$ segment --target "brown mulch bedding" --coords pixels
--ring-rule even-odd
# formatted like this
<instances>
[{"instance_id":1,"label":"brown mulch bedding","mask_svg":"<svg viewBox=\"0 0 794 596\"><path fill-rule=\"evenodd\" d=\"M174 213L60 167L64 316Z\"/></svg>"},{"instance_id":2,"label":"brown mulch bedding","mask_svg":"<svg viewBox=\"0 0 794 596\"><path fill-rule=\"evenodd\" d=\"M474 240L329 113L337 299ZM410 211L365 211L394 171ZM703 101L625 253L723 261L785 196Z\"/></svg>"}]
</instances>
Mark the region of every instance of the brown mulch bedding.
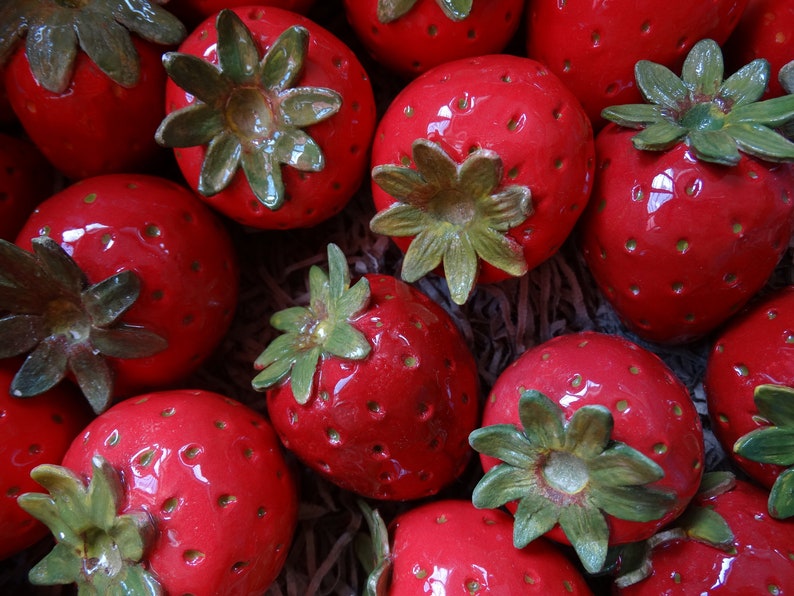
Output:
<instances>
[{"instance_id":1,"label":"brown mulch bedding","mask_svg":"<svg viewBox=\"0 0 794 596\"><path fill-rule=\"evenodd\" d=\"M415 284L450 312L477 358L483 398L502 369L526 349L560 334L588 329L624 335L659 354L687 385L706 426L707 469L726 468L724 455L708 428L701 380L710 343L706 340L684 347L670 348L648 345L627 333L594 287L572 238L559 253L524 277L479 288L464 307L451 303L442 280L432 275ZM251 388L252 362L275 333L267 321L273 312L292 304L304 304L308 301L307 278L310 265L325 265L327 242L338 243L350 260L354 273L378 272L399 275L401 254L388 239L374 235L367 225L374 212L367 182L342 213L313 229L284 232L250 231L230 224L242 262L241 299L231 330L217 352L186 385L222 392L264 412L264 396ZM365 575L354 553L355 536L368 530L352 494L345 493L296 463L302 492L299 525L286 566L266 595L360 595ZM0 562L0 594L58 595L74 593L71 587L35 588L25 582L27 569L48 551L47 540L16 557ZM340 1L319 1L311 16L359 50L345 22ZM372 78L379 106L383 109L402 84L362 57ZM481 472L475 458L462 478L438 496L468 497ZM792 251L788 252L767 289L792 283ZM411 504L380 504L387 519ZM509 47L521 52L520 34Z\"/></svg>"}]
</instances>

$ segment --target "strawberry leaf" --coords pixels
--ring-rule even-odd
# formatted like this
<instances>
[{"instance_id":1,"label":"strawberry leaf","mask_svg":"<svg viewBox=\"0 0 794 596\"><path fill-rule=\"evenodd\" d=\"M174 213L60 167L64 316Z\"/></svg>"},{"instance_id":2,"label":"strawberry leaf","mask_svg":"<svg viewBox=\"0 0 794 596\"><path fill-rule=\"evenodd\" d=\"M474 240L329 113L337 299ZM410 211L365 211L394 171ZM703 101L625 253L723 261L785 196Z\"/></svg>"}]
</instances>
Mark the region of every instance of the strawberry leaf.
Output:
<instances>
[{"instance_id":1,"label":"strawberry leaf","mask_svg":"<svg viewBox=\"0 0 794 596\"><path fill-rule=\"evenodd\" d=\"M794 465L794 427L783 427L772 426L753 430L739 438L734 445L734 452L753 461L783 466L789 466Z\"/></svg>"},{"instance_id":2,"label":"strawberry leaf","mask_svg":"<svg viewBox=\"0 0 794 596\"><path fill-rule=\"evenodd\" d=\"M308 46L309 32L305 27L295 26L286 30L278 37L267 51L260 64L260 78L264 86L278 92L291 88L299 77L304 67L304 61Z\"/></svg>"},{"instance_id":3,"label":"strawberry leaf","mask_svg":"<svg viewBox=\"0 0 794 596\"><path fill-rule=\"evenodd\" d=\"M250 31L235 13L229 10L223 10L217 15L216 26L218 38L217 45L224 50L218 52L219 69L234 85L245 85L252 81L259 65L259 54L256 43Z\"/></svg>"},{"instance_id":4,"label":"strawberry leaf","mask_svg":"<svg viewBox=\"0 0 794 596\"><path fill-rule=\"evenodd\" d=\"M609 529L605 518L599 510L572 506L563 509L560 513L559 522L561 527L573 546L579 559L587 572L596 573L603 567L607 554L609 535Z\"/></svg>"},{"instance_id":5,"label":"strawberry leaf","mask_svg":"<svg viewBox=\"0 0 794 596\"><path fill-rule=\"evenodd\" d=\"M514 518L514 528L513 543L516 548L523 548L536 539L547 533L558 523L561 513L560 509L552 505L548 500L533 495L529 495L519 501Z\"/></svg>"},{"instance_id":6,"label":"strawberry leaf","mask_svg":"<svg viewBox=\"0 0 794 596\"><path fill-rule=\"evenodd\" d=\"M683 63L681 79L684 85L689 89L689 93L694 96L713 96L719 91L723 82L724 68L722 53L718 44L712 40L706 40L702 43L695 44Z\"/></svg>"},{"instance_id":7,"label":"strawberry leaf","mask_svg":"<svg viewBox=\"0 0 794 596\"><path fill-rule=\"evenodd\" d=\"M794 466L783 471L776 479L772 487L768 500L768 509L771 515L777 519L786 519L794 517Z\"/></svg>"},{"instance_id":8,"label":"strawberry leaf","mask_svg":"<svg viewBox=\"0 0 794 596\"><path fill-rule=\"evenodd\" d=\"M794 428L794 388L785 386L765 384L756 387L754 391L754 402L761 415L772 424L777 426Z\"/></svg>"}]
</instances>

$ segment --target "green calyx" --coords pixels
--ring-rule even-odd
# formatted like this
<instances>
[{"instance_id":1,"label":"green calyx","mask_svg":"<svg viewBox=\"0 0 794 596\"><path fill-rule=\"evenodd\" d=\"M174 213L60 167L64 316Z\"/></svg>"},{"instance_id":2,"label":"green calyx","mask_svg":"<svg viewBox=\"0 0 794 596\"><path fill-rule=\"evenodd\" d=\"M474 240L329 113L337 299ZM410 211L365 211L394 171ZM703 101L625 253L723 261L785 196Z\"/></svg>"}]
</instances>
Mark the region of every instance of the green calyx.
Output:
<instances>
[{"instance_id":1,"label":"green calyx","mask_svg":"<svg viewBox=\"0 0 794 596\"><path fill-rule=\"evenodd\" d=\"M334 244L328 244L328 274L315 265L309 272L310 304L306 307L295 306L275 313L270 320L272 326L283 333L271 342L255 361L254 368L260 371L252 381L254 389L263 391L286 379L290 380L292 391L297 403L306 404L312 396L315 374L321 358L334 357L350 360L361 360L367 357L371 350L371 345L365 336L350 323L366 309L370 301L370 285L364 276L351 287L350 273L346 259L340 248Z\"/></svg>"},{"instance_id":2,"label":"green calyx","mask_svg":"<svg viewBox=\"0 0 794 596\"><path fill-rule=\"evenodd\" d=\"M385 596L389 593L392 565L391 549L389 535L387 526L379 512L373 509L364 501L359 498L358 503L368 527L369 536L360 535L355 545L358 558L368 575L364 591L364 596Z\"/></svg>"},{"instance_id":3,"label":"green calyx","mask_svg":"<svg viewBox=\"0 0 794 596\"><path fill-rule=\"evenodd\" d=\"M181 42L187 34L184 25L156 2L148 0L7 0L0 9L0 66L7 61L19 42L25 37L25 51L33 76L42 87L54 93L63 93L70 84L78 47L113 81L124 87L134 87L138 82L140 73L139 58L130 37L130 31L153 43L171 45Z\"/></svg>"},{"instance_id":4,"label":"green calyx","mask_svg":"<svg viewBox=\"0 0 794 596\"><path fill-rule=\"evenodd\" d=\"M158 144L169 147L207 146L197 188L205 196L215 195L227 187L241 166L255 197L269 209L278 209L286 199L281 170L282 164L307 172L321 171L325 165L325 157L319 145L303 128L327 119L338 112L343 100L335 90L325 88L293 86L302 73L308 49L309 31L301 26L290 27L278 37L260 60L258 47L250 31L233 11L225 9L219 13L216 21L218 66L190 54L171 52L164 55L164 68L175 83L197 99L194 104L173 112L164 119L155 135Z\"/></svg>"},{"instance_id":5,"label":"green calyx","mask_svg":"<svg viewBox=\"0 0 794 596\"><path fill-rule=\"evenodd\" d=\"M563 410L540 391L528 390L521 395L518 406L521 429L511 424L499 424L477 429L470 434L469 440L472 447L481 454L499 459L501 463L489 470L478 483L472 495L473 504L479 508L498 508L509 502L518 501L514 524L514 546L522 548L559 524L587 571L596 574L605 564L609 542L609 531L606 515L629 521L648 522L662 518L674 506L675 496L672 491L647 486L665 476L660 466L638 451L623 443L611 440L614 419L606 407L594 405L579 408L566 424Z\"/></svg>"},{"instance_id":6,"label":"green calyx","mask_svg":"<svg viewBox=\"0 0 794 596\"><path fill-rule=\"evenodd\" d=\"M735 453L749 460L762 463L787 467L776 479L769 494L768 505L769 514L778 519L785 519L794 516L794 388L768 384L757 386L754 392L754 400L760 414L770 425L756 429L741 437L735 442L733 449Z\"/></svg>"},{"instance_id":7,"label":"green calyx","mask_svg":"<svg viewBox=\"0 0 794 596\"><path fill-rule=\"evenodd\" d=\"M156 536L154 523L149 514L143 511L118 514L123 498L123 488L118 474L103 457L97 455L92 458L92 478L88 485L70 470L60 466L45 464L34 468L31 473L32 478L46 489L49 493L25 493L17 498L20 507L49 527L56 540L56 545L50 553L29 571L29 581L35 585L58 585L77 584L81 595L125 594L132 596L155 596L165 593L158 582L145 566L145 557Z\"/></svg>"},{"instance_id":8,"label":"green calyx","mask_svg":"<svg viewBox=\"0 0 794 596\"><path fill-rule=\"evenodd\" d=\"M376 214L370 222L371 229L377 233L394 237L415 236L405 254L401 275L406 282L416 281L443 263L444 273L452 299L458 304L464 304L472 293L480 267L480 259L513 276L520 276L529 271L523 249L507 232L523 223L533 212L530 188L514 184L500 189L503 168L501 158L492 150L480 149L471 152L459 165L437 143L421 138L413 142L412 155L416 168L393 165L379 165L372 170L372 178L384 191L397 200L392 206Z\"/></svg>"},{"instance_id":9,"label":"green calyx","mask_svg":"<svg viewBox=\"0 0 794 596\"><path fill-rule=\"evenodd\" d=\"M722 51L715 41L707 39L695 44L685 60L680 78L663 65L647 61L639 61L634 68L637 85L648 103L609 107L602 112L603 117L622 126L643 129L631 139L638 150L666 150L684 141L699 160L733 166L740 161L741 152L772 162L794 160L794 144L776 130L794 119L794 95L788 95L758 102L765 90L770 76L769 63L763 59L754 60L725 80Z\"/></svg>"},{"instance_id":10,"label":"green calyx","mask_svg":"<svg viewBox=\"0 0 794 596\"><path fill-rule=\"evenodd\" d=\"M377 9L377 15L379 22L386 24L400 18L410 11L418 0L378 0ZM472 9L473 0L436 0L437 3L447 17L451 20L456 21L460 21L468 17Z\"/></svg>"},{"instance_id":11,"label":"green calyx","mask_svg":"<svg viewBox=\"0 0 794 596\"><path fill-rule=\"evenodd\" d=\"M10 392L14 397L30 397L45 392L61 381L67 372L71 372L96 414L104 411L112 400L113 374L105 358L138 358L150 356L166 348L166 340L150 331L121 322L120 318L137 300L140 290L140 280L133 271L125 270L97 283L89 284L80 268L53 239L43 236L32 240L33 252L28 252L5 240L0 240L0 312L6 313L0 320L0 359L29 353L11 383Z\"/></svg>"}]
</instances>

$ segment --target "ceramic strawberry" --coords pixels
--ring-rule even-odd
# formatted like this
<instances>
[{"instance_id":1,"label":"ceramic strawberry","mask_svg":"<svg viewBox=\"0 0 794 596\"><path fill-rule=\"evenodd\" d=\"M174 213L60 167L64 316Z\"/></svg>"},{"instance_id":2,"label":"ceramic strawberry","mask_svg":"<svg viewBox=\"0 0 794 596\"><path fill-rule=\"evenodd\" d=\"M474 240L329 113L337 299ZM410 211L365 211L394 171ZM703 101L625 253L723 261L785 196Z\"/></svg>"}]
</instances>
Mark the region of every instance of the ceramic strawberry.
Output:
<instances>
[{"instance_id":1,"label":"ceramic strawberry","mask_svg":"<svg viewBox=\"0 0 794 596\"><path fill-rule=\"evenodd\" d=\"M680 78L662 65L646 61L637 62L636 81L650 103L610 107L603 114L613 122L596 136L598 163L592 199L581 223L579 242L597 285L627 326L644 339L662 343L686 343L706 336L733 315L764 286L788 246L794 215L794 145L774 129L794 117L794 95L758 102L770 77L769 64L759 58L725 79L721 50L713 40L702 40L693 47L685 62Z\"/></svg>"}]
</instances>

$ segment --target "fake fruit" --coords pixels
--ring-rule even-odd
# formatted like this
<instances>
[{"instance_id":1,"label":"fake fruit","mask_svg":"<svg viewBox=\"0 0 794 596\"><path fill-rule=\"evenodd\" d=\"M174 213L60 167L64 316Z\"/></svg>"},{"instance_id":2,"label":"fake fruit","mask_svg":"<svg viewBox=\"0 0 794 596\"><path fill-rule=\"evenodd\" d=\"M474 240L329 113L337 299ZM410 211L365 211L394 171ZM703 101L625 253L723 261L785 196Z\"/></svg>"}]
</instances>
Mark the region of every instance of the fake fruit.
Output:
<instances>
[{"instance_id":1,"label":"fake fruit","mask_svg":"<svg viewBox=\"0 0 794 596\"><path fill-rule=\"evenodd\" d=\"M374 95L367 75L354 53L334 35L303 16L272 7L248 7L231 10L225 9L202 24L184 40L178 52L165 54L164 63L170 77L166 92L166 117L155 134L159 144L175 148L176 160L187 182L212 207L244 225L265 229L310 227L339 212L358 188L364 176L375 119Z\"/></svg>"},{"instance_id":2,"label":"fake fruit","mask_svg":"<svg viewBox=\"0 0 794 596\"><path fill-rule=\"evenodd\" d=\"M118 403L91 422L72 444L64 458L63 466L43 465L34 469L31 476L49 492L21 494L18 504L48 525L58 541L54 549L30 571L29 578L34 585L77 584L79 589L97 593L174 594L213 594L246 595L264 592L283 566L297 521L297 497L295 484L272 428L261 415L238 402L212 392L196 390L174 390L145 394Z\"/></svg>"},{"instance_id":3,"label":"fake fruit","mask_svg":"<svg viewBox=\"0 0 794 596\"><path fill-rule=\"evenodd\" d=\"M529 59L505 55L492 55L454 61L437 67L410 82L392 101L378 125L372 151L372 194L377 213L370 223L374 232L390 236L405 253L401 276L410 283L441 267L454 302L463 304L477 285L522 275L557 252L587 204L591 188L594 157L591 125L575 97L542 65Z\"/></svg>"},{"instance_id":4,"label":"fake fruit","mask_svg":"<svg viewBox=\"0 0 794 596\"><path fill-rule=\"evenodd\" d=\"M404 0L396 2L392 0L344 0L345 15L357 38L375 61L403 77L411 78L443 63L458 59L502 52L518 29L524 5L523 0Z\"/></svg>"},{"instance_id":5,"label":"fake fruit","mask_svg":"<svg viewBox=\"0 0 794 596\"><path fill-rule=\"evenodd\" d=\"M268 414L284 445L309 467L341 487L366 497L393 500L415 499L432 495L455 480L462 472L472 455L466 437L476 426L478 414L478 378L473 356L450 316L439 305L412 287L386 274L367 274L352 285L346 259L337 245L328 245L328 274L315 265L310 271L310 305L290 307L273 315L270 324L282 333L258 356L254 367L260 371L252 382L255 389L267 392Z\"/></svg>"},{"instance_id":6,"label":"fake fruit","mask_svg":"<svg viewBox=\"0 0 794 596\"><path fill-rule=\"evenodd\" d=\"M105 409L114 398L178 382L197 368L213 351L231 323L237 300L237 259L227 231L211 211L186 188L168 180L154 176L113 174L85 179L62 190L39 205L20 232L16 245L0 241L3 285L0 326L5 340L0 347L0 357L29 354L11 386L13 394L27 397L48 389L68 374L74 377L96 413Z\"/></svg>"},{"instance_id":7,"label":"fake fruit","mask_svg":"<svg viewBox=\"0 0 794 596\"><path fill-rule=\"evenodd\" d=\"M15 361L10 360L0 360L0 496L0 561L31 546L48 534L48 529L18 506L16 497L25 492L35 490L37 486L30 476L31 470L38 465L46 463L59 464L72 441L91 420L91 412L75 387L65 383L29 400L11 396L10 385L16 370Z\"/></svg>"},{"instance_id":8,"label":"fake fruit","mask_svg":"<svg viewBox=\"0 0 794 596\"><path fill-rule=\"evenodd\" d=\"M183 24L156 2L145 0L115 0L72 2L49 0L16 0L0 6L0 65L5 64L5 83L8 100L27 134L52 164L67 177L74 180L102 174L153 169L161 153L152 136L164 114L162 102L166 77L159 62L162 49L180 42L186 34Z\"/></svg>"},{"instance_id":9,"label":"fake fruit","mask_svg":"<svg viewBox=\"0 0 794 596\"><path fill-rule=\"evenodd\" d=\"M581 222L580 245L597 285L629 329L648 341L675 344L701 339L734 314L764 286L788 245L794 214L794 145L773 129L794 116L794 95L758 103L770 74L767 62L758 59L724 80L722 53L713 40L702 40L689 53L680 78L659 64L641 60L635 71L639 87L651 103L611 107L603 113L616 124L607 125L596 137L598 163L592 200Z\"/></svg>"},{"instance_id":10,"label":"fake fruit","mask_svg":"<svg viewBox=\"0 0 794 596\"><path fill-rule=\"evenodd\" d=\"M700 420L686 388L656 355L621 337L593 332L560 335L523 353L496 379L486 403L481 427L470 435L471 446L479 452L485 474L473 491L472 501L479 508L497 508L505 504L514 515L514 545L520 549L542 535L572 544L585 569L592 574L600 570L606 559L608 546L646 539L679 515L696 492L703 472L704 445Z\"/></svg>"},{"instance_id":11,"label":"fake fruit","mask_svg":"<svg viewBox=\"0 0 794 596\"><path fill-rule=\"evenodd\" d=\"M170 0L168 5L170 10L184 21L192 26L196 26L202 21L216 14L225 8L253 6L272 6L302 14L306 14L314 4L316 0Z\"/></svg>"},{"instance_id":12,"label":"fake fruit","mask_svg":"<svg viewBox=\"0 0 794 596\"><path fill-rule=\"evenodd\" d=\"M480 511L469 500L442 499L420 504L398 515L387 527L379 513L364 506L376 550L376 566L369 578L365 595L370 596L421 594L444 594L448 596L468 596L484 594L515 596L530 594L589 595L591 591L578 569L553 543L540 539L521 549L514 548L511 541L513 519L502 510Z\"/></svg>"}]
</instances>

